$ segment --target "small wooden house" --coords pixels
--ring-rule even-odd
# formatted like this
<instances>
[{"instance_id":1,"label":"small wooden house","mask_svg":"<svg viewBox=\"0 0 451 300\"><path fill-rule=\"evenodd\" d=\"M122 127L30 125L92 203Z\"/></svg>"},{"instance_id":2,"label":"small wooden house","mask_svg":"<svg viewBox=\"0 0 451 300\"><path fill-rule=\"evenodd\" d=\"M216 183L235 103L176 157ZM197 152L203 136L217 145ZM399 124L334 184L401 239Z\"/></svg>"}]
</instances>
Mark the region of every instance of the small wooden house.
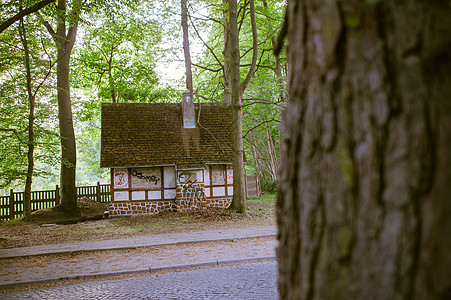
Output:
<instances>
[{"instance_id":1,"label":"small wooden house","mask_svg":"<svg viewBox=\"0 0 451 300\"><path fill-rule=\"evenodd\" d=\"M225 208L230 205L233 193L232 145L231 128L231 107L223 104L208 104L194 105L189 95L184 95L183 104L163 103L148 104L126 103L115 104L107 103L102 104L101 154L101 167L111 168L112 194L110 208L110 215L124 215L155 214L165 210L184 211L212 207Z\"/></svg>"}]
</instances>

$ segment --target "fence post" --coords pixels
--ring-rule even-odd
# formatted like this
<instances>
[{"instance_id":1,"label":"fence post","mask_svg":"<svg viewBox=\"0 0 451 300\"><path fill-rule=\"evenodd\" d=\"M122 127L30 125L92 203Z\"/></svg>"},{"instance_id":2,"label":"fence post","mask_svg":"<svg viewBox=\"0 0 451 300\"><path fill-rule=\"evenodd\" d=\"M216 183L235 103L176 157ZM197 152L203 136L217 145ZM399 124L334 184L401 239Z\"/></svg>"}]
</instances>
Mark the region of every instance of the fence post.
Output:
<instances>
[{"instance_id":1,"label":"fence post","mask_svg":"<svg viewBox=\"0 0 451 300\"><path fill-rule=\"evenodd\" d=\"M14 192L12 188L10 191L9 212L10 216L9 215L10 220L14 220L15 215L14 206Z\"/></svg>"},{"instance_id":2,"label":"fence post","mask_svg":"<svg viewBox=\"0 0 451 300\"><path fill-rule=\"evenodd\" d=\"M58 185L56 185L55 194L55 199L56 203L55 207L56 206L60 204L60 189Z\"/></svg>"},{"instance_id":3,"label":"fence post","mask_svg":"<svg viewBox=\"0 0 451 300\"><path fill-rule=\"evenodd\" d=\"M97 202L101 202L101 193L100 186L100 182L97 182L96 192Z\"/></svg>"}]
</instances>

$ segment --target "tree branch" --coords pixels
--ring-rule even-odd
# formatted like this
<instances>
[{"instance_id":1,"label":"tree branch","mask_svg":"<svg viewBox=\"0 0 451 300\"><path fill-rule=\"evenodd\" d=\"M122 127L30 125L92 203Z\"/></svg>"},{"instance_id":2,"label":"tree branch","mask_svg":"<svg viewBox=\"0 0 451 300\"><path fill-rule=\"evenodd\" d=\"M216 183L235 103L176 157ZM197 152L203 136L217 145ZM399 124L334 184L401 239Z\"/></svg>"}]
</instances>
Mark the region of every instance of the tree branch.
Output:
<instances>
[{"instance_id":1,"label":"tree branch","mask_svg":"<svg viewBox=\"0 0 451 300\"><path fill-rule=\"evenodd\" d=\"M29 14L31 14L39 10L47 5L56 1L57 0L42 0L33 6L24 10L21 11L9 19L0 24L0 33L2 32L10 26L15 22L19 20L25 16Z\"/></svg>"},{"instance_id":2,"label":"tree branch","mask_svg":"<svg viewBox=\"0 0 451 300\"><path fill-rule=\"evenodd\" d=\"M247 135L252 131L259 127L268 123L275 122L279 122L281 121L274 119L276 118L273 118L269 120L266 120L254 126L250 129L243 135L243 139L246 138Z\"/></svg>"},{"instance_id":3,"label":"tree branch","mask_svg":"<svg viewBox=\"0 0 451 300\"><path fill-rule=\"evenodd\" d=\"M215 59L221 67L222 69L223 67L223 65L219 59L214 52L213 49L210 48L208 44L204 42L204 41L200 35L194 23L191 18L191 16L189 16L190 22L192 24L193 28L195 31L197 35L201 41L207 48L214 57Z\"/></svg>"},{"instance_id":4,"label":"tree branch","mask_svg":"<svg viewBox=\"0 0 451 300\"><path fill-rule=\"evenodd\" d=\"M213 69L203 66L193 63L192 64L192 65L201 69L202 69L213 72L218 72L222 70L223 69L222 67L217 69Z\"/></svg>"}]
</instances>

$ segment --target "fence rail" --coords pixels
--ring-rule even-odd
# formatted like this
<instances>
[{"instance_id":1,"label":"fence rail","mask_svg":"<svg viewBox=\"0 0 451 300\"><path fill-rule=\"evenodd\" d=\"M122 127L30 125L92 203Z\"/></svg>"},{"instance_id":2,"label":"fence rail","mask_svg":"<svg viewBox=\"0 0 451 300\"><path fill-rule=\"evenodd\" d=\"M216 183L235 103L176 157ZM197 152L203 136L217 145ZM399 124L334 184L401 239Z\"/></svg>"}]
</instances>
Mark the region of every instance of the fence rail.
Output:
<instances>
[{"instance_id":1,"label":"fence rail","mask_svg":"<svg viewBox=\"0 0 451 300\"><path fill-rule=\"evenodd\" d=\"M11 189L10 195L4 196L0 196L0 220L12 220L24 215L24 192L15 192ZM60 189L58 184L54 190L31 191L31 210L34 211L55 206L60 204ZM91 186L83 186L77 187L77 194L79 198L86 197L98 202L109 203L111 198L110 184L100 184L98 181L97 185Z\"/></svg>"}]
</instances>

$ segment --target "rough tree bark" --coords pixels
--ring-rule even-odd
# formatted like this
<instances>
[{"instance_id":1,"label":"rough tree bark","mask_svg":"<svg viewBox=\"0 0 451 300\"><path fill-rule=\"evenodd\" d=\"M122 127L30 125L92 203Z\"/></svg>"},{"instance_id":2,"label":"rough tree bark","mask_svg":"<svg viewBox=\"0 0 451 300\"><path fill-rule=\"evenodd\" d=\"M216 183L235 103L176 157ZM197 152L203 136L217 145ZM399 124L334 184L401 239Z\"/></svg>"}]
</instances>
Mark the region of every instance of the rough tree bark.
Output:
<instances>
[{"instance_id":1,"label":"rough tree bark","mask_svg":"<svg viewBox=\"0 0 451 300\"><path fill-rule=\"evenodd\" d=\"M451 299L451 72L451 9L449 1L374 1L290 0L288 4L288 23L289 101L283 116L281 174L277 204L277 215L280 245L277 251L279 266L279 291L282 299Z\"/></svg>"}]
</instances>

